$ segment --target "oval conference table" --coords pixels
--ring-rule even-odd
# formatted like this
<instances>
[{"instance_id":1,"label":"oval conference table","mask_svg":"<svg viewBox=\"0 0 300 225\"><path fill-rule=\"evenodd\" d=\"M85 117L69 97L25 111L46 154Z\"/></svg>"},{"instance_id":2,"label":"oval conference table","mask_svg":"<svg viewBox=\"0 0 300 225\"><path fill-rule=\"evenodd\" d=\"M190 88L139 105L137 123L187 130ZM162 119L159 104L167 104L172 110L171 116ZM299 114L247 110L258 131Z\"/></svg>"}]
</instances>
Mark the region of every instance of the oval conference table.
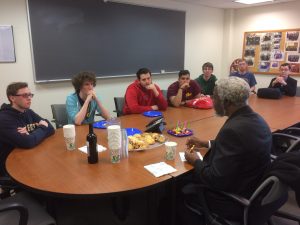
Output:
<instances>
[{"instance_id":1,"label":"oval conference table","mask_svg":"<svg viewBox=\"0 0 300 225\"><path fill-rule=\"evenodd\" d=\"M114 164L110 162L109 150L99 153L99 162L96 164L88 164L86 154L78 150L68 151L65 147L62 129L58 129L53 136L49 137L33 149L27 150L18 148L14 149L7 159L6 166L8 172L12 179L22 186L33 191L52 195L76 197L77 196L98 196L110 194L123 193L138 190L151 188L169 181L173 178L186 173L193 168L187 163L181 161L178 152L174 161L166 161L164 157L165 150L164 145L151 149L137 152L129 152L129 158L122 158L120 163ZM167 130L175 127L178 121L182 122L187 121L188 127L194 131L194 135L203 139L214 139L226 118L216 117L213 109L205 110L201 110L183 107L179 108L175 108L169 107L163 114L167 125L163 133L169 141L174 141L178 143L177 152L185 150L185 143L188 137L179 138L167 134ZM277 129L282 129L299 121L300 117L300 98L296 97L284 97L279 100L269 100L256 98L256 95L252 95L249 100L250 106L257 112L263 116L273 131ZM144 131L146 125L153 119L139 114L129 115L119 117L123 128L134 127ZM178 170L177 172L157 178L145 169L143 166L164 161ZM76 126L76 148L81 147L85 145L88 131L88 126L84 125L82 126ZM107 147L107 131L104 129L93 129L98 138L98 144ZM205 154L206 149L202 149L201 154Z\"/></svg>"}]
</instances>

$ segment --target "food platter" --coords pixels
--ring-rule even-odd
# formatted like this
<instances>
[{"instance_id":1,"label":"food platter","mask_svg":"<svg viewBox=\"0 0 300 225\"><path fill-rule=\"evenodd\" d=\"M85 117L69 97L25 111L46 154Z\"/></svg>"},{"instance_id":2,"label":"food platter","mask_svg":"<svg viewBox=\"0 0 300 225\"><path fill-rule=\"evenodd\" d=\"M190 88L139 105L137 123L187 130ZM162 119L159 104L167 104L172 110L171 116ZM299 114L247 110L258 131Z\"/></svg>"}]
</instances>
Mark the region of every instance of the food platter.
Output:
<instances>
[{"instance_id":1,"label":"food platter","mask_svg":"<svg viewBox=\"0 0 300 225\"><path fill-rule=\"evenodd\" d=\"M160 146L164 145L165 141L164 143L160 143L156 142L155 144L151 145L150 145L145 149L141 148L128 150L130 152L135 152L149 150L156 148Z\"/></svg>"},{"instance_id":2,"label":"food platter","mask_svg":"<svg viewBox=\"0 0 300 225\"><path fill-rule=\"evenodd\" d=\"M165 136L161 134L155 133L145 133L147 132L140 134L136 134L132 136L128 136L128 150L131 151L142 151L152 149L160 146L164 144L167 140Z\"/></svg>"}]
</instances>

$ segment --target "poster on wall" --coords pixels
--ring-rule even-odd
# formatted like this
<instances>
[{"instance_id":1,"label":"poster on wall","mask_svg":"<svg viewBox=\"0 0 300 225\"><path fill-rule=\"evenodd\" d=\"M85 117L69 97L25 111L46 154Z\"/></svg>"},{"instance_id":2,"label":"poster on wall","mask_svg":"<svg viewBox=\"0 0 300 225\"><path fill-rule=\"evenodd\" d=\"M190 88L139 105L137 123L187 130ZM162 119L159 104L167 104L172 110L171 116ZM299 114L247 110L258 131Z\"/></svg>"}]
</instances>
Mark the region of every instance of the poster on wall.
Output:
<instances>
[{"instance_id":1,"label":"poster on wall","mask_svg":"<svg viewBox=\"0 0 300 225\"><path fill-rule=\"evenodd\" d=\"M13 33L12 26L10 25L0 25L0 61L1 63L10 62L14 62L16 61L15 56L14 44L13 37Z\"/></svg>"},{"instance_id":2,"label":"poster on wall","mask_svg":"<svg viewBox=\"0 0 300 225\"><path fill-rule=\"evenodd\" d=\"M244 35L243 54L243 58L247 61L250 72L261 74L269 74L274 75L279 74L279 68L282 63L290 63L293 75L300 75L299 71L300 57L300 29L288 29L284 30L258 31L245 32Z\"/></svg>"}]
</instances>

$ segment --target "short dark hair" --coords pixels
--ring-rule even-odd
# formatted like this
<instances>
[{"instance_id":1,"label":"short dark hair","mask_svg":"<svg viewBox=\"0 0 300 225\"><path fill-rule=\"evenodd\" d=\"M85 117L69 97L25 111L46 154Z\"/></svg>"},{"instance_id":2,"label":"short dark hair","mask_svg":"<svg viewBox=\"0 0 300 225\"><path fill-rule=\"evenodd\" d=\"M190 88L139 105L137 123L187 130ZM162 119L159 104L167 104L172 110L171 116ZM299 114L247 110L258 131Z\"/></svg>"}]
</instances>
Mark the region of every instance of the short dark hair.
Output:
<instances>
[{"instance_id":1,"label":"short dark hair","mask_svg":"<svg viewBox=\"0 0 300 225\"><path fill-rule=\"evenodd\" d=\"M25 82L14 82L12 83L7 86L7 90L6 91L7 97L11 104L11 99L10 101L9 96L13 96L16 95L19 89L26 88L28 87L28 84Z\"/></svg>"},{"instance_id":2,"label":"short dark hair","mask_svg":"<svg viewBox=\"0 0 300 225\"><path fill-rule=\"evenodd\" d=\"M178 74L178 76L179 78L184 75L190 75L190 74L189 70L180 70Z\"/></svg>"},{"instance_id":3,"label":"short dark hair","mask_svg":"<svg viewBox=\"0 0 300 225\"><path fill-rule=\"evenodd\" d=\"M202 70L203 70L208 67L209 69L210 67L213 71L213 64L209 62L207 62L202 65Z\"/></svg>"},{"instance_id":4,"label":"short dark hair","mask_svg":"<svg viewBox=\"0 0 300 225\"><path fill-rule=\"evenodd\" d=\"M281 67L288 66L289 70L291 70L291 65L288 63L284 63L279 66Z\"/></svg>"},{"instance_id":5,"label":"short dark hair","mask_svg":"<svg viewBox=\"0 0 300 225\"><path fill-rule=\"evenodd\" d=\"M150 70L147 68L143 68L139 69L136 73L136 75L138 79L139 81L140 79L141 74L145 74L149 73L151 77L151 75L152 75Z\"/></svg>"},{"instance_id":6,"label":"short dark hair","mask_svg":"<svg viewBox=\"0 0 300 225\"><path fill-rule=\"evenodd\" d=\"M84 83L84 82L88 81L92 82L94 87L96 86L96 76L94 72L84 71L79 73L72 78L72 83L74 87L76 93L79 93L81 88Z\"/></svg>"}]
</instances>

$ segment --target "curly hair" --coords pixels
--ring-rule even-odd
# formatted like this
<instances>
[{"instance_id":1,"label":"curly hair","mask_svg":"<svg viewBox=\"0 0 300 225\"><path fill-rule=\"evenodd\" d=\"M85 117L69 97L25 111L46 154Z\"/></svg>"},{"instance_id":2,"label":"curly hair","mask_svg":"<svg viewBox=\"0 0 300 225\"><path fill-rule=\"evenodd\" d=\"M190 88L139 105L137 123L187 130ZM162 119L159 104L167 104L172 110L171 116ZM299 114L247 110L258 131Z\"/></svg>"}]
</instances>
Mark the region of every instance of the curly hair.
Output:
<instances>
[{"instance_id":1,"label":"curly hair","mask_svg":"<svg viewBox=\"0 0 300 225\"><path fill-rule=\"evenodd\" d=\"M76 93L79 93L84 83L85 82L87 81L92 82L94 87L96 86L96 76L94 72L93 72L84 71L79 73L72 78L72 83L74 87Z\"/></svg>"},{"instance_id":2,"label":"curly hair","mask_svg":"<svg viewBox=\"0 0 300 225\"><path fill-rule=\"evenodd\" d=\"M250 88L248 83L243 79L236 77L232 76L232 77L217 80L215 88L216 88L217 94L219 98L222 105L224 106L225 101L226 102L231 105L235 106L240 107L247 105L247 101L249 97L250 93Z\"/></svg>"}]
</instances>

